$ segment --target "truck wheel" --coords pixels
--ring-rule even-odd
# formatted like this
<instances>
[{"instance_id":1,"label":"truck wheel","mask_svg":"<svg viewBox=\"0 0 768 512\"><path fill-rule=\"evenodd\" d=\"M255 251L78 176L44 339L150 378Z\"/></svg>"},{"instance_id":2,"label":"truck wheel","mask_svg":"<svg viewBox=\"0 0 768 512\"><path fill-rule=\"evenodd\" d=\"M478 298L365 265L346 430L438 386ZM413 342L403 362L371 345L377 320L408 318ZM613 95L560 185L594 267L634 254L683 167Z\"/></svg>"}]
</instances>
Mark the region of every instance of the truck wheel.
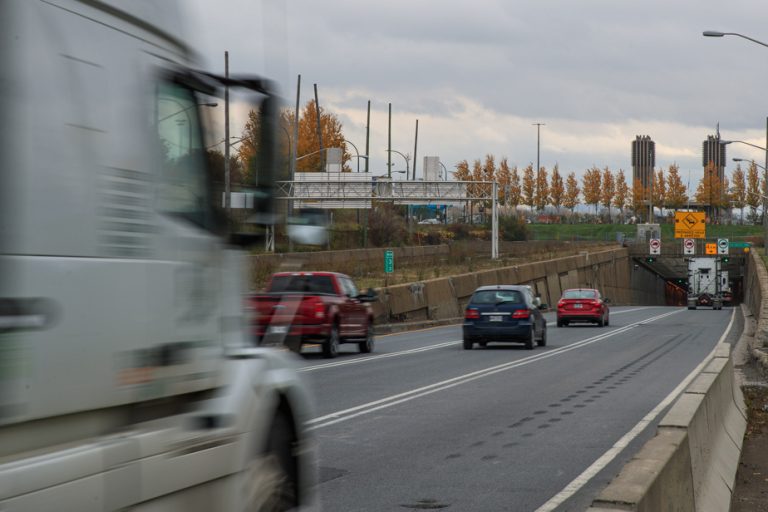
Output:
<instances>
[{"instance_id":1,"label":"truck wheel","mask_svg":"<svg viewBox=\"0 0 768 512\"><path fill-rule=\"evenodd\" d=\"M246 494L247 511L260 512L270 511L279 512L294 510L299 506L297 483L298 479L298 469L293 454L294 441L290 421L283 413L279 413L273 421L266 448L250 462L244 490Z\"/></svg>"},{"instance_id":2,"label":"truck wheel","mask_svg":"<svg viewBox=\"0 0 768 512\"><path fill-rule=\"evenodd\" d=\"M374 332L373 325L369 323L367 330L366 339L358 344L360 353L369 353L373 351L374 345Z\"/></svg>"},{"instance_id":3,"label":"truck wheel","mask_svg":"<svg viewBox=\"0 0 768 512\"><path fill-rule=\"evenodd\" d=\"M339 342L339 338L338 327L335 325L333 325L327 340L323 343L322 348L323 356L326 358L334 358L338 355Z\"/></svg>"}]
</instances>

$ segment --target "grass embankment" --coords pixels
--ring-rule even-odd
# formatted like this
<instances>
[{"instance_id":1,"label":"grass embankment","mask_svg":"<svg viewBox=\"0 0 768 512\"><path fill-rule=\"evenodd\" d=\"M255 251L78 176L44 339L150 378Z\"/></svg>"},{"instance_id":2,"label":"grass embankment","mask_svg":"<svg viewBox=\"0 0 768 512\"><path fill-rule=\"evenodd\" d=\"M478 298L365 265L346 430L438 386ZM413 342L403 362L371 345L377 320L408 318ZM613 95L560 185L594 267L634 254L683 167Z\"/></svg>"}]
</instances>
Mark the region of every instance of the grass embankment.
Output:
<instances>
[{"instance_id":1,"label":"grass embankment","mask_svg":"<svg viewBox=\"0 0 768 512\"><path fill-rule=\"evenodd\" d=\"M626 238L636 238L637 225L611 224L531 224L527 226L530 240L597 240L612 241L617 240L617 233L623 233ZM750 238L759 238L755 242L762 243L763 227L759 225L707 225L706 230L707 238L726 238L739 241ZM660 224L662 240L674 239L674 223Z\"/></svg>"}]
</instances>

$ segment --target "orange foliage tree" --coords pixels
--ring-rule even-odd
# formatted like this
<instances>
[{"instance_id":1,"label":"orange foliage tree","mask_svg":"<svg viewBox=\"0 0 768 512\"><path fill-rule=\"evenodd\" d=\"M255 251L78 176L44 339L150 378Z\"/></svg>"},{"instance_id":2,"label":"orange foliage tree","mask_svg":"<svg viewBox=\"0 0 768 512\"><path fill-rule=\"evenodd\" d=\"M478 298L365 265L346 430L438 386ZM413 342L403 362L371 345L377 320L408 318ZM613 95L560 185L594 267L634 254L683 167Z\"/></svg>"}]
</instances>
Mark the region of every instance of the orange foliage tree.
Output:
<instances>
[{"instance_id":1,"label":"orange foliage tree","mask_svg":"<svg viewBox=\"0 0 768 512\"><path fill-rule=\"evenodd\" d=\"M587 170L582 179L582 191L585 203L589 205L594 204L595 206L595 213L597 216L601 195L601 174L600 169L594 167Z\"/></svg>"}]
</instances>

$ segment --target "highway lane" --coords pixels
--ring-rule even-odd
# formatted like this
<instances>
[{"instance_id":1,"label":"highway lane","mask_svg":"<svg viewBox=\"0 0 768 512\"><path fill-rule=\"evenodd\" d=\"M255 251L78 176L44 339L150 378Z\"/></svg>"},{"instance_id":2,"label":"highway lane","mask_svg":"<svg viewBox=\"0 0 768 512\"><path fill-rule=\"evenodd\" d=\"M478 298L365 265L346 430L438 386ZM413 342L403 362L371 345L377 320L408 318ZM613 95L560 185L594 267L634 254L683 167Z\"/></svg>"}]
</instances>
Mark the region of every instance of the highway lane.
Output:
<instances>
[{"instance_id":1,"label":"highway lane","mask_svg":"<svg viewBox=\"0 0 768 512\"><path fill-rule=\"evenodd\" d=\"M318 440L321 484L319 490L323 511L403 510L445 507L449 510L536 510L560 492L662 402L711 351L730 320L731 309L720 311L648 307L612 309L610 328L586 326L559 328L550 325L548 346L528 351L520 345L491 345L486 349L462 350L458 325L379 337L374 355L355 355L354 350L330 362L308 352L304 357L302 370L316 394L316 418L310 423ZM633 453L653 432L658 413L622 453L592 478L582 477L583 483L573 497L560 496L564 503L556 510L582 510Z\"/></svg>"}]
</instances>

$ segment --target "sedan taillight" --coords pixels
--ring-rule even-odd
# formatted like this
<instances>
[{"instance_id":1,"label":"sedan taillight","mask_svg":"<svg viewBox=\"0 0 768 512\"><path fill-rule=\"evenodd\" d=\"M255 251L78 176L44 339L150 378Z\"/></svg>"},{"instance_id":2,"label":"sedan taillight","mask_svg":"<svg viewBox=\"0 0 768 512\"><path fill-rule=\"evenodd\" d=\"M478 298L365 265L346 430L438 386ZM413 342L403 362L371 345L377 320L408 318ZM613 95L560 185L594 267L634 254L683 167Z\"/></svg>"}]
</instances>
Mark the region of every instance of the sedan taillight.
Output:
<instances>
[{"instance_id":1,"label":"sedan taillight","mask_svg":"<svg viewBox=\"0 0 768 512\"><path fill-rule=\"evenodd\" d=\"M465 319L478 319L480 318L480 314L478 310L476 309L470 308L465 310Z\"/></svg>"},{"instance_id":2,"label":"sedan taillight","mask_svg":"<svg viewBox=\"0 0 768 512\"><path fill-rule=\"evenodd\" d=\"M528 309L522 309L518 310L515 310L512 315L513 320L514 319L527 319L530 317L531 311Z\"/></svg>"},{"instance_id":3,"label":"sedan taillight","mask_svg":"<svg viewBox=\"0 0 768 512\"><path fill-rule=\"evenodd\" d=\"M557 304L558 309L559 308L561 308L565 307L566 303L564 300L560 300Z\"/></svg>"}]
</instances>

